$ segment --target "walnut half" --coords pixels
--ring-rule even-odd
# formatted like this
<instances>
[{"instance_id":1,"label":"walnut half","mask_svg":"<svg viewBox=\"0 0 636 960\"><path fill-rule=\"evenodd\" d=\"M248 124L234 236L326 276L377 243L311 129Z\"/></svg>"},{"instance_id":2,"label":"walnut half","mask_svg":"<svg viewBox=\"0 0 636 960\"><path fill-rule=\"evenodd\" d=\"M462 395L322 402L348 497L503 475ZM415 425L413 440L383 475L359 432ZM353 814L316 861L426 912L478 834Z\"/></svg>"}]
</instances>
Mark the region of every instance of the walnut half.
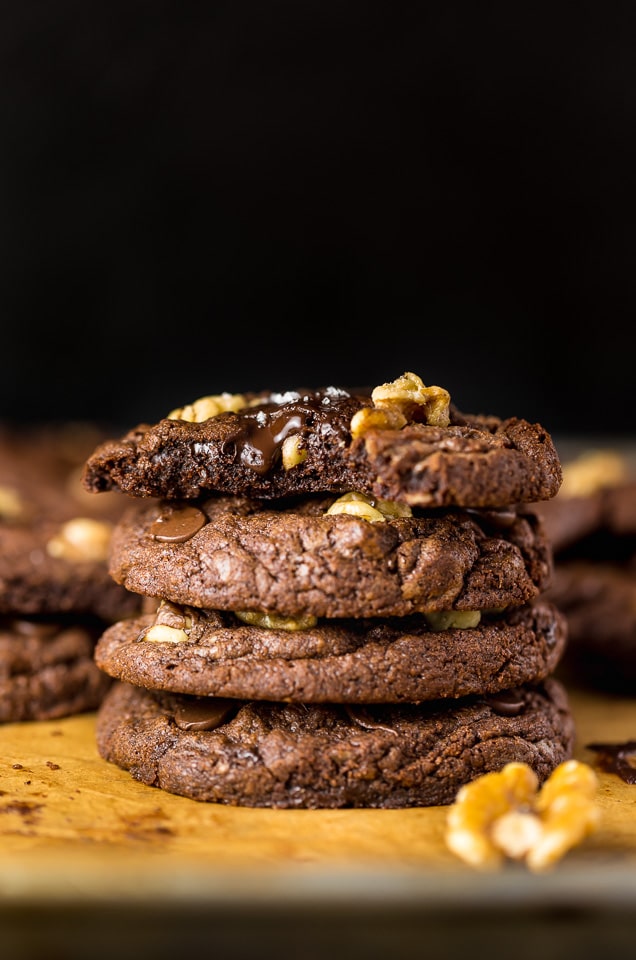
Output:
<instances>
[{"instance_id":1,"label":"walnut half","mask_svg":"<svg viewBox=\"0 0 636 960\"><path fill-rule=\"evenodd\" d=\"M418 375L408 371L394 381L374 387L371 396L373 407L364 407L353 416L351 423L352 437L357 438L371 429L399 429L411 422L423 422L429 425L444 427L449 425L450 395L444 388L436 386L426 386Z\"/></svg>"},{"instance_id":2,"label":"walnut half","mask_svg":"<svg viewBox=\"0 0 636 960\"><path fill-rule=\"evenodd\" d=\"M575 760L568 760L558 766L539 790L537 777L531 767L523 763L509 763L501 771L485 774L460 788L447 816L445 840L449 849L471 866L481 870L497 869L506 858L524 862L532 872L541 872L550 868L597 827L600 819L600 811L595 802L597 778L590 766Z\"/></svg>"},{"instance_id":3,"label":"walnut half","mask_svg":"<svg viewBox=\"0 0 636 960\"><path fill-rule=\"evenodd\" d=\"M186 642L190 639L189 635L192 627L192 618L187 609L168 601L162 600L156 611L154 624L143 630L138 638L139 641L178 643Z\"/></svg>"}]
</instances>

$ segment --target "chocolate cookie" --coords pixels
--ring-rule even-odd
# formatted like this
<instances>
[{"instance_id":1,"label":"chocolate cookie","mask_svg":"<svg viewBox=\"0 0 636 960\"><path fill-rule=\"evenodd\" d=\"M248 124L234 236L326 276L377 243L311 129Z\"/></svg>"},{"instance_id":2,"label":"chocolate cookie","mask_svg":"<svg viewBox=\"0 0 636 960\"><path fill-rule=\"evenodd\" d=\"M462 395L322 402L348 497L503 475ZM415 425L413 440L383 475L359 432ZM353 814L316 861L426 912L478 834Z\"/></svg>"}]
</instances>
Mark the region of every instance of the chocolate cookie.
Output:
<instances>
[{"instance_id":1,"label":"chocolate cookie","mask_svg":"<svg viewBox=\"0 0 636 960\"><path fill-rule=\"evenodd\" d=\"M70 421L63 423L30 424L18 426L0 422L0 516L27 519L40 514L52 520L64 521L76 516L104 517L112 520L118 517L124 499L116 491L96 499L86 490L81 479L86 458L98 443L105 440L105 429L84 421Z\"/></svg>"},{"instance_id":2,"label":"chocolate cookie","mask_svg":"<svg viewBox=\"0 0 636 960\"><path fill-rule=\"evenodd\" d=\"M139 609L139 598L116 583L109 574L107 563L107 541L113 526L93 525L84 518L64 524L55 523L41 517L28 525L0 523L0 613L25 615L67 613L97 615L110 622L120 617L130 615ZM95 545L97 553L91 554L91 544ZM60 552L51 553L57 543ZM76 543L71 539L77 531Z\"/></svg>"},{"instance_id":3,"label":"chocolate cookie","mask_svg":"<svg viewBox=\"0 0 636 960\"><path fill-rule=\"evenodd\" d=\"M533 505L532 509L541 517L544 530L553 548L554 574L545 594L566 614L569 640L560 670L574 681L593 688L633 693L636 674L636 476L633 457L619 447L589 447L565 461L563 486L553 500Z\"/></svg>"},{"instance_id":4,"label":"chocolate cookie","mask_svg":"<svg viewBox=\"0 0 636 960\"><path fill-rule=\"evenodd\" d=\"M79 479L89 443L94 443L95 433L82 424L25 428L20 431L3 428L0 432L0 614L30 615L68 613L96 615L109 622L139 610L139 599L114 582L108 571L108 554L114 522L118 519L125 499L121 494L111 494L100 505L99 498L88 496Z\"/></svg>"},{"instance_id":5,"label":"chocolate cookie","mask_svg":"<svg viewBox=\"0 0 636 960\"><path fill-rule=\"evenodd\" d=\"M566 636L564 617L552 606L539 600L532 606L515 608L505 614L483 616L477 625L464 628L431 625L423 615L402 619L321 621L314 627L298 630L275 629L242 624L232 615L162 604L158 613L123 621L108 628L99 640L95 651L96 663L111 676L141 687L197 695L300 702L379 703L455 698L476 693L491 693L527 682L542 680L554 670L564 651Z\"/></svg>"},{"instance_id":6,"label":"chocolate cookie","mask_svg":"<svg viewBox=\"0 0 636 960\"><path fill-rule=\"evenodd\" d=\"M572 678L591 686L633 695L636 689L636 569L582 560L567 561L557 567L548 595L564 614L567 620L568 642L562 665L563 670Z\"/></svg>"},{"instance_id":7,"label":"chocolate cookie","mask_svg":"<svg viewBox=\"0 0 636 960\"><path fill-rule=\"evenodd\" d=\"M110 678L95 665L93 654L96 640L103 628L103 624L76 621L72 618L4 619L0 623L0 723L56 719L97 708L111 683Z\"/></svg>"},{"instance_id":8,"label":"chocolate cookie","mask_svg":"<svg viewBox=\"0 0 636 960\"><path fill-rule=\"evenodd\" d=\"M377 519L371 522L363 514L331 511L369 506L362 500L335 500L335 496L269 502L223 497L194 502L145 501L131 504L114 532L111 547L110 571L114 579L132 592L198 607L213 609L268 611L292 617L371 617L404 616L415 612L445 610L484 610L522 604L534 599L545 586L551 573L552 555L536 515L511 510L485 513L455 510L419 512L418 516L386 516L371 506Z\"/></svg>"},{"instance_id":9,"label":"chocolate cookie","mask_svg":"<svg viewBox=\"0 0 636 960\"><path fill-rule=\"evenodd\" d=\"M353 489L374 497L417 506L506 507L510 504L537 501L553 497L561 483L561 465L551 438L543 427L517 418L461 414L443 388L425 386L417 375L409 373L366 394L335 387L253 395L221 395L201 399L152 425L142 424L121 437L99 444L87 461L82 481L94 493L117 489L138 497L193 499L212 491L267 499L318 492L344 493Z\"/></svg>"},{"instance_id":10,"label":"chocolate cookie","mask_svg":"<svg viewBox=\"0 0 636 960\"><path fill-rule=\"evenodd\" d=\"M477 697L457 701L375 706L315 705L191 698L151 692L118 682L111 688L98 712L96 734L99 754L145 784L199 801L240 806L283 808L397 808L450 804L462 784L514 761L530 764L541 781L573 753L574 728L565 690L551 678L542 686L521 688L495 698Z\"/></svg>"},{"instance_id":11,"label":"chocolate cookie","mask_svg":"<svg viewBox=\"0 0 636 960\"><path fill-rule=\"evenodd\" d=\"M0 722L50 719L95 709L111 681L93 662L95 641L108 624L140 611L141 599L115 582L108 572L108 554L113 527L125 499L120 493L109 494L101 501L87 493L80 480L84 460L100 433L88 423L18 427L0 426Z\"/></svg>"},{"instance_id":12,"label":"chocolate cookie","mask_svg":"<svg viewBox=\"0 0 636 960\"><path fill-rule=\"evenodd\" d=\"M609 556L616 556L619 545L624 556L626 549L636 552L636 468L625 452L611 448L590 448L566 461L563 467L563 484L554 498L530 506L540 517L555 554Z\"/></svg>"}]
</instances>

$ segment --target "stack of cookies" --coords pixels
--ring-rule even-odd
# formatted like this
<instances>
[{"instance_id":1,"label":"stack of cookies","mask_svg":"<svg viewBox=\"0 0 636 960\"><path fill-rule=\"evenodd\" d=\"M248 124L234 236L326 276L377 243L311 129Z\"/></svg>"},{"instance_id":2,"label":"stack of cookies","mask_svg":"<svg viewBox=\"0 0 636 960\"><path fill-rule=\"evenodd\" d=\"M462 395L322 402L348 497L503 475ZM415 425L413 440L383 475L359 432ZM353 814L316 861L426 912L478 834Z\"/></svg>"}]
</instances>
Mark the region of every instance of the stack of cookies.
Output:
<instances>
[{"instance_id":1,"label":"stack of cookies","mask_svg":"<svg viewBox=\"0 0 636 960\"><path fill-rule=\"evenodd\" d=\"M94 425L77 422L58 425L4 426L0 429L0 722L54 719L95 709L112 682L96 665L93 657L95 642L107 626L139 611L140 598L116 583L109 574L107 561L110 537L124 498L115 492L103 498L90 497L81 484L81 472L87 455L103 435Z\"/></svg>"},{"instance_id":2,"label":"stack of cookies","mask_svg":"<svg viewBox=\"0 0 636 960\"><path fill-rule=\"evenodd\" d=\"M100 755L147 784L200 801L277 808L406 807L450 804L462 784L513 761L526 762L542 781L572 752L575 731L564 688L553 676L567 641L564 618L542 595L552 573L552 553L537 516L523 505L553 497L561 484L561 465L549 434L538 423L460 413L443 387L427 387L417 374L407 373L372 390L355 392L339 388L207 397L97 446L86 462L82 482L91 493L121 490L131 497L111 541L110 572L116 583L144 598L144 614L108 626L96 645L96 664L115 681L98 712L96 735Z\"/></svg>"}]
</instances>

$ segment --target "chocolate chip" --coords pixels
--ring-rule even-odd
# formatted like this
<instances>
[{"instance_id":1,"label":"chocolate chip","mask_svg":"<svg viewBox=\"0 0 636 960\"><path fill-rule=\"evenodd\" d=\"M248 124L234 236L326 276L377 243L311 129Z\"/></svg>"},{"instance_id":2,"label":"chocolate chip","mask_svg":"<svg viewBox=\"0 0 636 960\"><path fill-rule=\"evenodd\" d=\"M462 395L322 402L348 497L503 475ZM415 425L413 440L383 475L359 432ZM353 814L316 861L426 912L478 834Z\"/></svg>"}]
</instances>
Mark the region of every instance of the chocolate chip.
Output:
<instances>
[{"instance_id":1,"label":"chocolate chip","mask_svg":"<svg viewBox=\"0 0 636 960\"><path fill-rule=\"evenodd\" d=\"M170 506L166 505L158 518L154 521L149 530L150 536L157 541L176 543L185 542L197 533L207 522L205 514L197 507L190 505Z\"/></svg>"},{"instance_id":2,"label":"chocolate chip","mask_svg":"<svg viewBox=\"0 0 636 960\"><path fill-rule=\"evenodd\" d=\"M487 695L484 699L488 705L497 713L504 716L516 716L522 712L525 704L524 698L519 692L512 690L508 690L495 694Z\"/></svg>"},{"instance_id":3,"label":"chocolate chip","mask_svg":"<svg viewBox=\"0 0 636 960\"><path fill-rule=\"evenodd\" d=\"M177 726L181 729L190 731L213 730L224 724L238 709L241 702L233 699L212 697L198 697L185 700L179 704L175 711L174 720Z\"/></svg>"}]
</instances>

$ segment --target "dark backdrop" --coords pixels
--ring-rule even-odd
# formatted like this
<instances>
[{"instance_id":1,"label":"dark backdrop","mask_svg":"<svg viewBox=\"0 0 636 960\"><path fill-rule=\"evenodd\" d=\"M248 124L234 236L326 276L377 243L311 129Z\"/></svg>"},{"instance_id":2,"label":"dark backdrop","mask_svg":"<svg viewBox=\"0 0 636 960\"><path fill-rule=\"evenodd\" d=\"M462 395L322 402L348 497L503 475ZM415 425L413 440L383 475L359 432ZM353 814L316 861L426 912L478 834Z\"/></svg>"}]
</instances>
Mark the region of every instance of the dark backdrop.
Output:
<instances>
[{"instance_id":1,"label":"dark backdrop","mask_svg":"<svg viewBox=\"0 0 636 960\"><path fill-rule=\"evenodd\" d=\"M635 291L636 60L633 4L313 2L206 2L21 0L0 9L1 214L0 219L1 417L25 420L87 416L133 426L207 393L273 387L376 384L412 369L428 383L445 386L464 410L524 416L560 433L632 433Z\"/></svg>"}]
</instances>

